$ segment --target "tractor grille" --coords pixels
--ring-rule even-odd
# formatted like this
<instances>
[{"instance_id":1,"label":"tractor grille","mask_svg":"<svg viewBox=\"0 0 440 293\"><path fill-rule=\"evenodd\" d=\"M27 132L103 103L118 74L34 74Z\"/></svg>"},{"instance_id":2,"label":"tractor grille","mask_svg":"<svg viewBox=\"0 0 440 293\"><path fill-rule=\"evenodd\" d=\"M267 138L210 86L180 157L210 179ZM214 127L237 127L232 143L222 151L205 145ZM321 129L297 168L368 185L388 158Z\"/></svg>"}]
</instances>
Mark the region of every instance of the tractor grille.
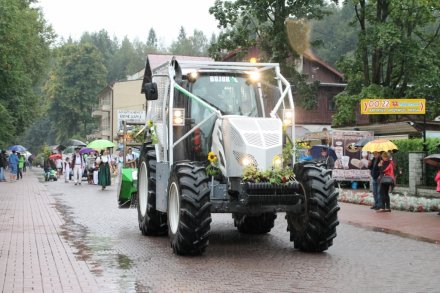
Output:
<instances>
[{"instance_id":1,"label":"tractor grille","mask_svg":"<svg viewBox=\"0 0 440 293\"><path fill-rule=\"evenodd\" d=\"M281 145L282 143L282 134L281 125L280 121L275 119L259 118L237 118L237 119L230 120L236 130L240 133L246 144L251 146L263 148L269 148ZM237 135L238 134L233 134L233 137Z\"/></svg>"},{"instance_id":2,"label":"tractor grille","mask_svg":"<svg viewBox=\"0 0 440 293\"><path fill-rule=\"evenodd\" d=\"M264 204L295 204L299 202L302 197L298 192L299 188L299 183L293 182L290 184L283 185L279 185L268 183L243 183L242 186L243 193L245 194L247 204L253 204L257 203Z\"/></svg>"}]
</instances>

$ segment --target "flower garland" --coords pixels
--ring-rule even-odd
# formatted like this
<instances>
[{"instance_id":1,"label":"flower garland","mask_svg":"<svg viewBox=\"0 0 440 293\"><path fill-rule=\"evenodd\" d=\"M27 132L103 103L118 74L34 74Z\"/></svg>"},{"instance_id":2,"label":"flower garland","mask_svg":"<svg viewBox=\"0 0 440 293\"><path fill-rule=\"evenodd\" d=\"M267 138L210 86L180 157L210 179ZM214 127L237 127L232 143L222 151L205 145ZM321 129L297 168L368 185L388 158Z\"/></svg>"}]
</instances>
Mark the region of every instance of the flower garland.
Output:
<instances>
[{"instance_id":1,"label":"flower garland","mask_svg":"<svg viewBox=\"0 0 440 293\"><path fill-rule=\"evenodd\" d=\"M268 182L272 184L285 184L290 182L293 180L294 176L293 170L291 168L273 167L272 169L263 171L258 169L257 166L249 165L243 169L243 175L242 180L245 182L255 183L264 182Z\"/></svg>"}]
</instances>

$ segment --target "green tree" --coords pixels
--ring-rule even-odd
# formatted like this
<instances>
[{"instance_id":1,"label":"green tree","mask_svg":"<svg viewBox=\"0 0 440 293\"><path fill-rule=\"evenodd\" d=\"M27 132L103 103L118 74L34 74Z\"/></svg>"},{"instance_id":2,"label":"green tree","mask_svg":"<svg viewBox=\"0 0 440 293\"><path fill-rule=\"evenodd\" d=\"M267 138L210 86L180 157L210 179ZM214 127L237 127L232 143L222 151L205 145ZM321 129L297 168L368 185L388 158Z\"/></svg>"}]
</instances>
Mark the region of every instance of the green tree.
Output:
<instances>
[{"instance_id":1,"label":"green tree","mask_svg":"<svg viewBox=\"0 0 440 293\"><path fill-rule=\"evenodd\" d=\"M286 19L319 19L326 15L325 5L326 1L322 0L298 1L290 0L284 1L246 0L226 1L216 0L213 7L208 10L219 22L218 27L222 29L216 43L212 44L209 49L210 55L216 59L221 59L223 52L240 48L244 50L251 47L258 47L260 52L259 60L280 63L282 72L291 82L297 92L297 104L307 110L317 106L317 84L307 84L307 77L298 73L295 69L295 60L299 55L289 45L288 33L285 24ZM307 47L307 37L295 39L291 42L300 47Z\"/></svg>"},{"instance_id":2,"label":"green tree","mask_svg":"<svg viewBox=\"0 0 440 293\"><path fill-rule=\"evenodd\" d=\"M326 13L324 8L326 1L322 0L296 1L292 0L282 1L250 0L237 0L233 2L227 1L216 0L213 7L208 10L219 22L219 28L224 29L219 37L219 41L217 45L218 50L225 49L230 50L239 47L246 48L257 44L267 55L266 59L276 62L283 62L294 53L289 46L286 29L284 23L287 18L305 19L321 19Z\"/></svg>"},{"instance_id":3,"label":"green tree","mask_svg":"<svg viewBox=\"0 0 440 293\"><path fill-rule=\"evenodd\" d=\"M49 112L53 125L56 130L56 135L57 141L61 141L79 134L83 139L95 126L93 118L91 116L92 109L97 105L96 95L105 86L107 73L102 56L98 49L94 46L89 44L67 44L57 49L57 62L54 73L51 76L50 84L48 87L48 93L52 98Z\"/></svg>"},{"instance_id":4,"label":"green tree","mask_svg":"<svg viewBox=\"0 0 440 293\"><path fill-rule=\"evenodd\" d=\"M189 37L189 38L193 52L192 54L198 56L207 56L208 52L208 40L204 33L200 30L195 29L193 32L193 35Z\"/></svg>"},{"instance_id":5,"label":"green tree","mask_svg":"<svg viewBox=\"0 0 440 293\"><path fill-rule=\"evenodd\" d=\"M19 0L0 0L0 124L9 133L1 133L1 144L8 144L17 141L17 135L23 132L25 128L33 122L40 113L40 102L42 98L38 89L45 75L50 53L49 47L54 37L51 27L47 25L40 10L29 6L34 1Z\"/></svg>"},{"instance_id":6,"label":"green tree","mask_svg":"<svg viewBox=\"0 0 440 293\"><path fill-rule=\"evenodd\" d=\"M110 69L115 75L113 80L124 80L127 76L132 74L142 69L145 64L146 52L145 45L138 41L133 44L127 37L125 37L113 58L112 63Z\"/></svg>"},{"instance_id":7,"label":"green tree","mask_svg":"<svg viewBox=\"0 0 440 293\"><path fill-rule=\"evenodd\" d=\"M180 27L179 34L177 40L173 42L172 43L169 49L172 54L181 55L192 55L193 53L190 39L187 36L184 27Z\"/></svg>"},{"instance_id":8,"label":"green tree","mask_svg":"<svg viewBox=\"0 0 440 293\"><path fill-rule=\"evenodd\" d=\"M118 41L116 37L112 40L106 30L100 30L99 32L85 33L81 36L80 43L84 44L87 43L94 45L100 52L103 58L106 67L108 72L107 78L107 82L113 81L117 75L117 73L110 70L112 66L111 66L115 55L118 49Z\"/></svg>"},{"instance_id":9,"label":"green tree","mask_svg":"<svg viewBox=\"0 0 440 293\"><path fill-rule=\"evenodd\" d=\"M336 66L336 62L344 55L351 54L355 51L357 43L357 32L353 24L353 19L355 15L354 8L352 3L344 3L342 7L332 4L328 6L327 10L329 14L318 20L314 20L312 23L312 33L311 37L314 51L321 58L333 66Z\"/></svg>"},{"instance_id":10,"label":"green tree","mask_svg":"<svg viewBox=\"0 0 440 293\"><path fill-rule=\"evenodd\" d=\"M440 64L438 60L440 23L438 19L440 12L440 5L439 1L407 0L398 1L382 0L369 1L363 0L353 0L359 39L355 53L351 56L347 56L339 65L349 83L347 89L335 98L339 109L347 107L344 101L348 99L356 104L352 111L358 107L358 101L363 97L367 98L376 97L388 98L421 97L438 96L440 89L438 78ZM354 124L354 113L346 110L340 111L334 116L333 124L338 126ZM429 103L427 108L429 119L439 113L439 99L432 99ZM370 115L370 122L384 121L397 118L395 116L381 115ZM432 29L433 24L436 28Z\"/></svg>"},{"instance_id":11,"label":"green tree","mask_svg":"<svg viewBox=\"0 0 440 293\"><path fill-rule=\"evenodd\" d=\"M147 52L150 53L156 53L158 50L158 41L155 30L152 28L150 28L146 44Z\"/></svg>"}]
</instances>

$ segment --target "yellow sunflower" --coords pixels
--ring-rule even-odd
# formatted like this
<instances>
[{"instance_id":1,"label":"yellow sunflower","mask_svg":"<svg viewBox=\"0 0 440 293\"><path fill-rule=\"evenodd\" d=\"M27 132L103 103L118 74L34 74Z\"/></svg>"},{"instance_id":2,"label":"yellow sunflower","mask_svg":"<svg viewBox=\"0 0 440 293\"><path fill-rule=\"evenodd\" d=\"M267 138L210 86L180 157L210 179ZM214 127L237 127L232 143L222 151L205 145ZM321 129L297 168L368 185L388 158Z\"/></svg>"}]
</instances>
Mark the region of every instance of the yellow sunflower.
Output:
<instances>
[{"instance_id":1,"label":"yellow sunflower","mask_svg":"<svg viewBox=\"0 0 440 293\"><path fill-rule=\"evenodd\" d=\"M214 152L212 152L212 151L208 153L208 159L211 163L215 163L217 161L217 157Z\"/></svg>"}]
</instances>

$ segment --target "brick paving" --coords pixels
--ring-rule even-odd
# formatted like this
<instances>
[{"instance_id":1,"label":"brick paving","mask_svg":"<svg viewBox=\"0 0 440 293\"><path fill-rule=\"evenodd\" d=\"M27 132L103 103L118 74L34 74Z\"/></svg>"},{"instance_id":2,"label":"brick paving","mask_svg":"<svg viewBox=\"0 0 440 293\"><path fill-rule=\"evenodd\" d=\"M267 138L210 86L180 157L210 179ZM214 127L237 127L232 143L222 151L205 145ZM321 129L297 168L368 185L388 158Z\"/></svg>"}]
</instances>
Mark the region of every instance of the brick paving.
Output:
<instances>
[{"instance_id":1,"label":"brick paving","mask_svg":"<svg viewBox=\"0 0 440 293\"><path fill-rule=\"evenodd\" d=\"M362 227L371 228L377 231L381 231L428 242L440 244L440 217L437 212L421 213L416 213L392 210L392 212L382 213L377 213L368 206L345 203L339 203L341 209L339 215L339 220L351 224Z\"/></svg>"},{"instance_id":2,"label":"brick paving","mask_svg":"<svg viewBox=\"0 0 440 293\"><path fill-rule=\"evenodd\" d=\"M335 243L327 252L320 254L303 253L294 249L289 239L283 214L279 214L273 230L268 235L246 235L238 233L234 227L230 214L214 214L211 228L210 245L204 255L199 257L181 257L173 255L167 237L145 237L141 235L137 225L137 213L135 209L117 209L115 184L102 192L99 187L84 183L80 187L58 181L40 184L35 176L39 170L34 174L27 172L23 181L12 183L0 183L0 287L2 292L222 292L439 292L440 284L440 247L427 240L436 230L424 230L429 236L416 234L427 225L439 227L440 217L432 213L428 214L396 212L378 215L367 207L347 204L342 204L339 216L341 223ZM412 239L377 232L381 226L402 236L408 236ZM432 222L418 221L426 216L431 217ZM405 232L401 229L412 224L412 229ZM415 241L414 238L430 242Z\"/></svg>"},{"instance_id":3,"label":"brick paving","mask_svg":"<svg viewBox=\"0 0 440 293\"><path fill-rule=\"evenodd\" d=\"M20 181L0 183L0 288L2 292L98 292L98 286L95 278L87 266L86 262L76 258L74 251L61 236L63 220L54 208L55 200L31 172L27 172Z\"/></svg>"}]
</instances>

